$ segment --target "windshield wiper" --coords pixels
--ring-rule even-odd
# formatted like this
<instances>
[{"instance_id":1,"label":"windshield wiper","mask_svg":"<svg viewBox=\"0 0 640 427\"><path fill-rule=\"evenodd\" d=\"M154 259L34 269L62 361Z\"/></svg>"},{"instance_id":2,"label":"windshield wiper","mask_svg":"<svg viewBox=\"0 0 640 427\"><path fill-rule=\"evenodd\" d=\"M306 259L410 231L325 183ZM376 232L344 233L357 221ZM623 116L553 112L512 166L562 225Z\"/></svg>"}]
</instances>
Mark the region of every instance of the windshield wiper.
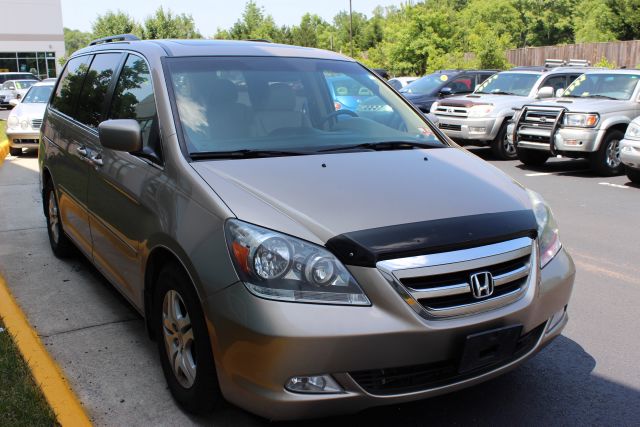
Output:
<instances>
[{"instance_id":1,"label":"windshield wiper","mask_svg":"<svg viewBox=\"0 0 640 427\"><path fill-rule=\"evenodd\" d=\"M597 94L592 94L594 95L588 95L583 97L590 98L598 98L614 100L619 100L621 99L609 96Z\"/></svg>"},{"instance_id":2,"label":"windshield wiper","mask_svg":"<svg viewBox=\"0 0 640 427\"><path fill-rule=\"evenodd\" d=\"M354 150L361 149L365 149L377 151L397 150L418 148L419 149L441 148L446 146L438 143L411 142L407 141L383 141L385 142L368 143L364 143L352 145L347 145L318 150L318 152L333 152Z\"/></svg>"},{"instance_id":3,"label":"windshield wiper","mask_svg":"<svg viewBox=\"0 0 640 427\"><path fill-rule=\"evenodd\" d=\"M516 94L512 92L502 91L494 91L490 92L483 92L483 93L499 95L516 95Z\"/></svg>"},{"instance_id":4,"label":"windshield wiper","mask_svg":"<svg viewBox=\"0 0 640 427\"><path fill-rule=\"evenodd\" d=\"M203 152L198 152L190 153L191 158L195 160L212 159L228 159L251 158L273 157L284 156L293 156L311 154L313 154L308 152L302 152L279 150L261 150L242 149L238 150Z\"/></svg>"}]
</instances>

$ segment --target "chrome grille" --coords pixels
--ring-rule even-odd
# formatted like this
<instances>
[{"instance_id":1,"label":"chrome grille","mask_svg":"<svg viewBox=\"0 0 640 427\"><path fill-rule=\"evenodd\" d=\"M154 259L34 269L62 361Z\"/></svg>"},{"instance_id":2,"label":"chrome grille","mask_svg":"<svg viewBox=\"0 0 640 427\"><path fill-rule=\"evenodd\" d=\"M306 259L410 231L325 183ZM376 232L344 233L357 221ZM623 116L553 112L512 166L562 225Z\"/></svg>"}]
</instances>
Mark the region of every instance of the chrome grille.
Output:
<instances>
[{"instance_id":1,"label":"chrome grille","mask_svg":"<svg viewBox=\"0 0 640 427\"><path fill-rule=\"evenodd\" d=\"M551 129L554 125L557 118L561 111L561 110L553 109L555 110L527 110L524 117L520 120L522 125L528 125L536 127L547 128Z\"/></svg>"},{"instance_id":2,"label":"chrome grille","mask_svg":"<svg viewBox=\"0 0 640 427\"><path fill-rule=\"evenodd\" d=\"M498 308L516 301L524 295L531 282L537 259L534 240L528 237L524 237L499 243L462 250L383 261L377 262L377 267L411 307L425 318L443 318L468 315ZM474 296L470 283L471 274L489 272L493 278L493 292L490 296L480 297Z\"/></svg>"},{"instance_id":3,"label":"chrome grille","mask_svg":"<svg viewBox=\"0 0 640 427\"><path fill-rule=\"evenodd\" d=\"M438 124L439 128L444 130L461 131L461 125L452 124L442 123L444 122L439 122Z\"/></svg>"},{"instance_id":4,"label":"chrome grille","mask_svg":"<svg viewBox=\"0 0 640 427\"><path fill-rule=\"evenodd\" d=\"M40 129L42 125L43 120L41 119L32 119L31 121L31 125L33 129Z\"/></svg>"},{"instance_id":5,"label":"chrome grille","mask_svg":"<svg viewBox=\"0 0 640 427\"><path fill-rule=\"evenodd\" d=\"M458 106L446 106L438 105L434 113L437 115L445 116L462 117L466 118L468 114L468 110L466 107Z\"/></svg>"}]
</instances>

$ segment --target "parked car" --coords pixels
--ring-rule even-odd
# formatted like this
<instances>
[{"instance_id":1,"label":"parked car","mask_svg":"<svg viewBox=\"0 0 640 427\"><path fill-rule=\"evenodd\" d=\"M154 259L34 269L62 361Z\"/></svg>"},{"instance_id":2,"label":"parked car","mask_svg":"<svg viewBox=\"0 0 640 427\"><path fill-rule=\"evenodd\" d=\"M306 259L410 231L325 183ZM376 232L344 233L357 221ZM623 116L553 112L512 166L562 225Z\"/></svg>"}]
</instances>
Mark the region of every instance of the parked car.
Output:
<instances>
[{"instance_id":1,"label":"parked car","mask_svg":"<svg viewBox=\"0 0 640 427\"><path fill-rule=\"evenodd\" d=\"M389 80L388 81L389 85L393 87L394 89L399 90L418 79L418 77L408 77L404 76L402 77L395 77Z\"/></svg>"},{"instance_id":2,"label":"parked car","mask_svg":"<svg viewBox=\"0 0 640 427\"><path fill-rule=\"evenodd\" d=\"M34 74L26 72L0 72L0 84L1 84L8 80L40 80Z\"/></svg>"},{"instance_id":3,"label":"parked car","mask_svg":"<svg viewBox=\"0 0 640 427\"><path fill-rule=\"evenodd\" d=\"M430 111L440 118L439 127L450 137L460 144L490 145L495 158L506 160L511 160L517 157L515 148L508 138L507 126L514 114L514 110L536 100L553 97L561 94L568 85L579 76L590 69L585 67L518 67L511 70L498 73L483 82L472 94L459 97L453 97L434 103Z\"/></svg>"},{"instance_id":4,"label":"parked car","mask_svg":"<svg viewBox=\"0 0 640 427\"><path fill-rule=\"evenodd\" d=\"M624 137L620 142L620 159L625 168L626 175L631 181L637 184L640 184L640 117L636 117L628 126Z\"/></svg>"},{"instance_id":5,"label":"parked car","mask_svg":"<svg viewBox=\"0 0 640 427\"><path fill-rule=\"evenodd\" d=\"M45 114L39 156L41 188L50 244L56 256L68 255L75 244L142 315L155 341L171 395L187 410L198 412L213 409L223 398L263 417L279 420L325 416L438 395L493 378L515 368L557 337L564 327L576 269L561 243L551 211L540 196L453 144L415 108L359 63L333 52L267 43L211 40L139 41L131 35L104 39L74 53L65 66ZM359 82L388 106L395 119L385 123L334 107L331 82L339 75Z\"/></svg>"},{"instance_id":6,"label":"parked car","mask_svg":"<svg viewBox=\"0 0 640 427\"><path fill-rule=\"evenodd\" d=\"M640 114L638 102L640 95L640 72L636 70L602 70L587 72L576 79L559 98L543 102L525 105L514 119L512 134L519 160L526 165L543 165L550 156L559 154L568 157L589 159L593 170L601 176L610 176L622 173L624 168L620 156L621 150L620 143L630 122Z\"/></svg>"},{"instance_id":7,"label":"parked car","mask_svg":"<svg viewBox=\"0 0 640 427\"><path fill-rule=\"evenodd\" d=\"M5 107L3 108L13 107L9 102L13 99L21 99L26 93L33 84L37 83L37 80L7 80L0 87L0 108Z\"/></svg>"},{"instance_id":8,"label":"parked car","mask_svg":"<svg viewBox=\"0 0 640 427\"><path fill-rule=\"evenodd\" d=\"M422 111L426 113L430 113L431 105L437 100L455 95L466 94L473 92L477 86L492 75L496 73L496 70L441 70L434 73L430 74L418 79L399 90L405 97Z\"/></svg>"},{"instance_id":9,"label":"parked car","mask_svg":"<svg viewBox=\"0 0 640 427\"><path fill-rule=\"evenodd\" d=\"M38 148L39 140L39 135L47 103L52 92L55 82L38 82L30 88L22 100L12 100L15 106L8 116L6 133L10 148L10 154L14 156L20 155L23 148Z\"/></svg>"}]
</instances>

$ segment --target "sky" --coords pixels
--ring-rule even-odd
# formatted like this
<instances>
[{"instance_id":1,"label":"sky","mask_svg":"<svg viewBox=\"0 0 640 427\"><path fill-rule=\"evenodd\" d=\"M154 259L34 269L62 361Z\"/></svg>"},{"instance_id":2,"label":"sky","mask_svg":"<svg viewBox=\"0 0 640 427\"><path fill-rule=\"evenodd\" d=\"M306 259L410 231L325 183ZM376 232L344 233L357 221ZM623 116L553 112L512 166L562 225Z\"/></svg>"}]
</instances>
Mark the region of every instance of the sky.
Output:
<instances>
[{"instance_id":1,"label":"sky","mask_svg":"<svg viewBox=\"0 0 640 427\"><path fill-rule=\"evenodd\" d=\"M175 13L185 13L193 16L197 28L205 37L214 35L218 28L229 28L239 19L245 6L246 0L90 0L61 0L64 27L90 32L92 23L98 14L103 14L110 10L115 11L120 10L127 13L138 21L141 21L156 10L160 6ZM255 0L258 5L264 7L266 13L272 15L277 25L289 25L298 24L305 13L318 14L329 22L340 10L349 10L349 0ZM376 6L400 5L407 0L352 0L353 10L364 13L369 17Z\"/></svg>"}]
</instances>

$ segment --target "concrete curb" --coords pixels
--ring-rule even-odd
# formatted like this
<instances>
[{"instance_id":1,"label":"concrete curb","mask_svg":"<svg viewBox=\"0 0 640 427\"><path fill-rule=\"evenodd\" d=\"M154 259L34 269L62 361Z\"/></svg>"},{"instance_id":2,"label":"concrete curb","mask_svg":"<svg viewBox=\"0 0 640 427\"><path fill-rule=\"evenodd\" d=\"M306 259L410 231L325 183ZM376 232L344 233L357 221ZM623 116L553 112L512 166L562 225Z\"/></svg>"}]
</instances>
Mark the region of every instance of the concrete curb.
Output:
<instances>
[{"instance_id":1,"label":"concrete curb","mask_svg":"<svg viewBox=\"0 0 640 427\"><path fill-rule=\"evenodd\" d=\"M41 389L47 401L54 412L59 423L63 426L91 426L91 423L84 409L56 363L48 353L44 347L36 332L29 323L26 317L12 295L3 277L0 274L0 316L28 365L36 382Z\"/></svg>"}]
</instances>

